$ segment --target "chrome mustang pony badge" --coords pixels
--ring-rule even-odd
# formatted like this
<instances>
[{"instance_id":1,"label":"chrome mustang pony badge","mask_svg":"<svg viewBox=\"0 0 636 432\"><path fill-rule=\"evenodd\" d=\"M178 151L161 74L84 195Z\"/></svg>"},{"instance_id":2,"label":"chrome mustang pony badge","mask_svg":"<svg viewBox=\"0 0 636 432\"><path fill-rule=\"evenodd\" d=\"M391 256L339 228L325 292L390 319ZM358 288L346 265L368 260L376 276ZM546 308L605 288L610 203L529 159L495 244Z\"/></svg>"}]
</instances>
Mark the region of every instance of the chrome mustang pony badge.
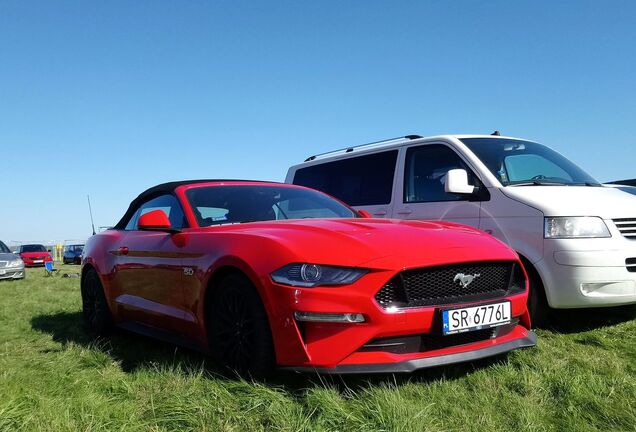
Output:
<instances>
[{"instance_id":1,"label":"chrome mustang pony badge","mask_svg":"<svg viewBox=\"0 0 636 432\"><path fill-rule=\"evenodd\" d=\"M480 274L468 275L464 275L463 273L459 273L455 275L453 283L459 282L462 287L463 288L467 288L476 278L480 276Z\"/></svg>"}]
</instances>

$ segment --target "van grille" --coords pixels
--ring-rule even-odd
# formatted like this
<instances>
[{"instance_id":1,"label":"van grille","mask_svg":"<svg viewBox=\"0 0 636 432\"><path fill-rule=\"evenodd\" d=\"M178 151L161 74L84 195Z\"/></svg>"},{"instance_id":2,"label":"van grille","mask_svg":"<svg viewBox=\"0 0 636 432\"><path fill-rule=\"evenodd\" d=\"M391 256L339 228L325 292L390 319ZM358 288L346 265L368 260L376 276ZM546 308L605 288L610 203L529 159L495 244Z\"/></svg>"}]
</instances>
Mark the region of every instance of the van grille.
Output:
<instances>
[{"instance_id":1,"label":"van grille","mask_svg":"<svg viewBox=\"0 0 636 432\"><path fill-rule=\"evenodd\" d=\"M617 228L625 238L632 239L636 240L636 218L623 218L621 219L614 219L613 221Z\"/></svg>"},{"instance_id":2,"label":"van grille","mask_svg":"<svg viewBox=\"0 0 636 432\"><path fill-rule=\"evenodd\" d=\"M375 295L376 301L384 308L402 308L452 304L504 297L508 295L523 292L525 288L525 277L519 265L513 262L477 262L406 270L400 273L387 282ZM468 285L463 285L459 279L459 275L472 276L474 277Z\"/></svg>"}]
</instances>

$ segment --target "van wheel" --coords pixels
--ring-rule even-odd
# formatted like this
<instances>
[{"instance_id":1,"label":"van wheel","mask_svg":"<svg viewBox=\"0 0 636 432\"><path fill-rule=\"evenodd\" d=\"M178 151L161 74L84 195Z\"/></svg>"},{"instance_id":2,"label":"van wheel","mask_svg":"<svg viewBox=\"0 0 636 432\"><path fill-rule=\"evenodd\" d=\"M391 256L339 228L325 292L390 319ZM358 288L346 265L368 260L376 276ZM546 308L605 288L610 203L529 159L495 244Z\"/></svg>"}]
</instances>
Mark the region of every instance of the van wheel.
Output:
<instances>
[{"instance_id":1,"label":"van wheel","mask_svg":"<svg viewBox=\"0 0 636 432\"><path fill-rule=\"evenodd\" d=\"M551 314L551 309L547 301L543 285L537 275L533 274L535 272L528 271L529 275L529 285L528 308L530 315L533 328L545 326L548 322Z\"/></svg>"},{"instance_id":2,"label":"van wheel","mask_svg":"<svg viewBox=\"0 0 636 432\"><path fill-rule=\"evenodd\" d=\"M82 281L81 288L82 303L84 324L87 330L92 333L98 335L105 335L112 329L112 318L108 304L106 300L102 285L96 271L91 269L87 273Z\"/></svg>"},{"instance_id":3,"label":"van wheel","mask_svg":"<svg viewBox=\"0 0 636 432\"><path fill-rule=\"evenodd\" d=\"M208 328L209 346L212 354L222 367L243 376L247 375L257 379L266 377L273 372L275 365L275 353L269 324L265 309L256 290L247 278L239 274L233 274L224 278L217 287L210 308Z\"/></svg>"}]
</instances>

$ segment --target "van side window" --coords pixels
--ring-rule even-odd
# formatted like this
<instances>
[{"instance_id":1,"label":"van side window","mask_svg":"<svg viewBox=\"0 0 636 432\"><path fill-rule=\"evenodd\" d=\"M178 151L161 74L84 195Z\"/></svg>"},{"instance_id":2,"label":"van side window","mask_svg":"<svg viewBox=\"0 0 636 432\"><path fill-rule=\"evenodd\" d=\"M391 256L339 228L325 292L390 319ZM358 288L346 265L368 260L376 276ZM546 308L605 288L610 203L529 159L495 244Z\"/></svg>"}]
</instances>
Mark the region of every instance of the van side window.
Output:
<instances>
[{"instance_id":1,"label":"van side window","mask_svg":"<svg viewBox=\"0 0 636 432\"><path fill-rule=\"evenodd\" d=\"M320 190L339 199L352 206L378 205L389 204L391 200L398 150L392 150L384 152L315 165L300 169L296 172L293 180L294 184L305 186Z\"/></svg>"},{"instance_id":2,"label":"van side window","mask_svg":"<svg viewBox=\"0 0 636 432\"><path fill-rule=\"evenodd\" d=\"M165 212L171 223L171 228L176 229L180 229L186 226L185 217L180 204L174 195L166 194L167 195L162 195L148 201L141 205L128 222L124 230L136 230L139 217L148 212L156 210L161 210Z\"/></svg>"},{"instance_id":3,"label":"van side window","mask_svg":"<svg viewBox=\"0 0 636 432\"><path fill-rule=\"evenodd\" d=\"M468 179L470 184L478 185L479 181L474 175L472 171L461 159L455 151L444 145L425 145L408 149L406 154L404 184L404 203L455 201L466 200L465 196L445 192L445 183L447 172L453 169L465 169L468 173Z\"/></svg>"}]
</instances>

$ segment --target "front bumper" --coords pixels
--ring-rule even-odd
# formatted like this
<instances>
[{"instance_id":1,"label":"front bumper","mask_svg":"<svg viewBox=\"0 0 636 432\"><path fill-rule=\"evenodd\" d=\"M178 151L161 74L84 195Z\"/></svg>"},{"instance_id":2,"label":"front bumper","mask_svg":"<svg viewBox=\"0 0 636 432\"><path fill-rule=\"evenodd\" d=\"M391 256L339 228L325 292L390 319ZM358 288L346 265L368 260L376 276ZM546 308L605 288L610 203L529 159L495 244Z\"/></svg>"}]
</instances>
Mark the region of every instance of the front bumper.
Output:
<instances>
[{"instance_id":1,"label":"front bumper","mask_svg":"<svg viewBox=\"0 0 636 432\"><path fill-rule=\"evenodd\" d=\"M45 261L43 260L35 260L23 259L24 265L26 267L44 267L45 265ZM34 262L36 261L42 261L40 262Z\"/></svg>"},{"instance_id":2,"label":"front bumper","mask_svg":"<svg viewBox=\"0 0 636 432\"><path fill-rule=\"evenodd\" d=\"M527 291L499 298L463 303L392 310L383 308L376 302L374 294L393 276L392 272L372 272L351 286L332 288L297 288L271 283L266 291L271 297L267 307L274 340L278 365L282 368L330 373L367 373L389 371L406 371L443 364L448 364L495 355L518 348L534 345L534 334L529 330L530 324L527 308ZM370 341L407 337L436 337L448 341L441 334L440 310L460 306L464 307L498 302L503 300L510 301L513 322L505 332L495 333L491 336L449 345L431 347L424 345L420 348L396 352L384 349L369 349ZM362 314L366 321L358 323L325 323L296 321L293 316L296 311L318 313Z\"/></svg>"},{"instance_id":3,"label":"front bumper","mask_svg":"<svg viewBox=\"0 0 636 432\"><path fill-rule=\"evenodd\" d=\"M549 305L554 308L573 308L618 306L636 303L636 272L628 272L627 261L636 257L635 241L621 238L610 239L546 241L544 259L534 264L542 277ZM600 247L602 242L607 248L592 249L593 246ZM627 242L624 248L616 248L617 244L621 245ZM583 248L574 248L579 245Z\"/></svg>"},{"instance_id":4,"label":"front bumper","mask_svg":"<svg viewBox=\"0 0 636 432\"><path fill-rule=\"evenodd\" d=\"M316 367L283 367L282 370L289 370L299 372L311 372L325 374L363 374L386 373L410 373L420 369L447 365L478 360L502 354L517 349L531 347L536 345L537 338L535 333L528 330L526 336L506 342L489 346L479 349L430 357L412 359L390 363L346 364L338 365L332 368Z\"/></svg>"},{"instance_id":5,"label":"front bumper","mask_svg":"<svg viewBox=\"0 0 636 432\"><path fill-rule=\"evenodd\" d=\"M6 268L0 269L0 280L9 279L21 279L25 277L25 271L24 267L19 267L17 268Z\"/></svg>"}]
</instances>

